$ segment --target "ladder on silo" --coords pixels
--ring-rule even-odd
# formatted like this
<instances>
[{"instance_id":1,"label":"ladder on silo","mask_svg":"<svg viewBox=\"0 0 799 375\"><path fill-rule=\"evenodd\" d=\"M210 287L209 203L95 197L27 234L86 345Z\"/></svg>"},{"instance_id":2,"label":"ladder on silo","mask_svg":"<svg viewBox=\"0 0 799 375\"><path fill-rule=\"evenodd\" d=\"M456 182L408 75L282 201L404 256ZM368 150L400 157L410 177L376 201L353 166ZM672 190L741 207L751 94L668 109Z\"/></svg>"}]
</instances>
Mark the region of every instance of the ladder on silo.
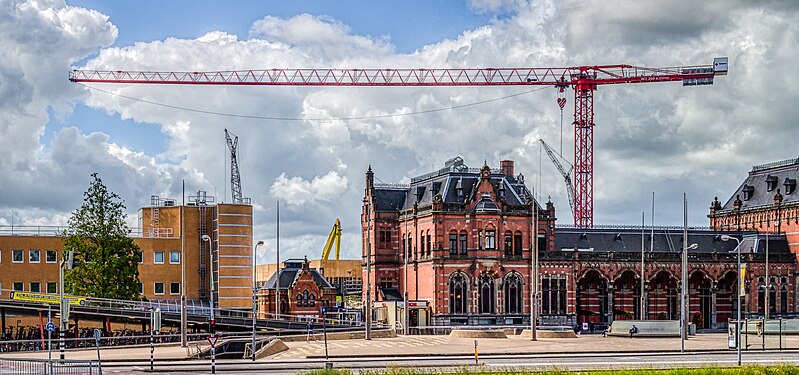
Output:
<instances>
[{"instance_id":1,"label":"ladder on silo","mask_svg":"<svg viewBox=\"0 0 799 375\"><path fill-rule=\"evenodd\" d=\"M160 197L156 195L152 195L150 205L151 203L151 222L150 237L157 237L161 234L159 233L160 221Z\"/></svg>"}]
</instances>

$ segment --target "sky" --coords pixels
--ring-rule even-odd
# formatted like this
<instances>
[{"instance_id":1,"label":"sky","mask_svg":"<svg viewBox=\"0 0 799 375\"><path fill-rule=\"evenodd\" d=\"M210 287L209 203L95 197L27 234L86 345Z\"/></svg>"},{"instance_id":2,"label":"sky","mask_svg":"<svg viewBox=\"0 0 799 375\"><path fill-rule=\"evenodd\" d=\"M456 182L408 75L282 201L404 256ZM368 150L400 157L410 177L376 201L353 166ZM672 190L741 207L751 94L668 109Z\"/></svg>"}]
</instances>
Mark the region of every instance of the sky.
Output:
<instances>
[{"instance_id":1,"label":"sky","mask_svg":"<svg viewBox=\"0 0 799 375\"><path fill-rule=\"evenodd\" d=\"M343 224L342 257L357 258L360 254L359 221L367 168L371 165L379 182L398 183L442 167L447 159L460 155L468 166L499 166L499 160L511 159L541 200L553 199L559 224L572 224L564 182L537 144L540 137L573 161L572 92L561 117L555 88L483 87L328 88L312 87L227 87L72 84L67 79L70 69L198 71L280 68L562 67L580 65L625 64L653 67L711 64L714 57L729 56L729 76L717 77L713 86L683 87L679 82L599 87L595 94L595 225L640 225L642 211L649 225L654 192L656 225L683 225L682 196L686 193L690 226L708 226L708 208L715 195L725 203L754 165L797 157L799 77L792 72L799 55L799 5L792 2L734 1L522 1L500 0L438 1L169 1L118 1L0 0L0 135L0 225L63 225L78 207L95 171L126 203L130 226L137 226L138 209L149 205L151 195L180 199L183 180L189 196L202 189L221 201L230 202L229 163L223 129L238 134L242 192L254 205L254 242L265 240L258 253L259 264L274 260L276 241L276 202L280 202L280 256L317 258L336 218Z\"/></svg>"}]
</instances>

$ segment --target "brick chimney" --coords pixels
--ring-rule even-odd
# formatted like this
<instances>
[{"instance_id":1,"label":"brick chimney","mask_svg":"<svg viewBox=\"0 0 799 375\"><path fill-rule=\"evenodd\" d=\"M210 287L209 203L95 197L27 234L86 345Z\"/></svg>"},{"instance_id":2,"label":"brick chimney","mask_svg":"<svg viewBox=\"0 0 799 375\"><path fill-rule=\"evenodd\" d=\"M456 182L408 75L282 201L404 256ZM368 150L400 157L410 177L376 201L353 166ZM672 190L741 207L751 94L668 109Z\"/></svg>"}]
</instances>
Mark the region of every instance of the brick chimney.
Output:
<instances>
[{"instance_id":1,"label":"brick chimney","mask_svg":"<svg viewBox=\"0 0 799 375\"><path fill-rule=\"evenodd\" d=\"M514 161L512 160L504 160L500 161L500 168L502 172L505 176L514 176Z\"/></svg>"}]
</instances>

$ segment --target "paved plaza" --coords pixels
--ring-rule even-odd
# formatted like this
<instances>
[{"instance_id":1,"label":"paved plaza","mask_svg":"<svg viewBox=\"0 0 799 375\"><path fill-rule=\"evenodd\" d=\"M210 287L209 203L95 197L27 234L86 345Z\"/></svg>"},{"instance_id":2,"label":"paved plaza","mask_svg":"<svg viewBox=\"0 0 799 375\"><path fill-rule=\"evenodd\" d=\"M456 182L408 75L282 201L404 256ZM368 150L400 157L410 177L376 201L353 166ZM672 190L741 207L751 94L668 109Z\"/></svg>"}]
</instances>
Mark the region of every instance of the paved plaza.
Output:
<instances>
[{"instance_id":1,"label":"paved plaza","mask_svg":"<svg viewBox=\"0 0 799 375\"><path fill-rule=\"evenodd\" d=\"M511 336L505 339L478 339L478 348L480 355L554 353L644 352L667 351L680 351L680 338L655 338L603 337L599 335L583 335L575 338L542 338L535 342L530 341L529 337ZM334 358L357 357L405 357L447 355L474 355L474 339L432 335L428 336L400 336L392 338L333 340L328 340L328 354ZM324 357L325 349L322 335L317 335L319 341L287 341L288 350L266 358L258 361L288 361ZM727 334L701 334L689 337L684 347L689 351L727 351ZM188 348L172 345L156 346L154 355L157 361L179 361L208 346L208 342L193 342ZM149 360L150 350L148 346L132 348L105 348L101 350L102 360L121 361ZM77 360L97 360L96 349L75 351L67 351L66 358ZM16 353L1 353L0 357L17 358L47 358L47 352L20 352ZM783 336L782 347L789 349L799 349L799 336ZM779 337L767 336L766 348L773 349L779 348ZM761 349L761 338L751 334L749 339L750 349ZM53 350L53 357L58 358L58 350Z\"/></svg>"}]
</instances>

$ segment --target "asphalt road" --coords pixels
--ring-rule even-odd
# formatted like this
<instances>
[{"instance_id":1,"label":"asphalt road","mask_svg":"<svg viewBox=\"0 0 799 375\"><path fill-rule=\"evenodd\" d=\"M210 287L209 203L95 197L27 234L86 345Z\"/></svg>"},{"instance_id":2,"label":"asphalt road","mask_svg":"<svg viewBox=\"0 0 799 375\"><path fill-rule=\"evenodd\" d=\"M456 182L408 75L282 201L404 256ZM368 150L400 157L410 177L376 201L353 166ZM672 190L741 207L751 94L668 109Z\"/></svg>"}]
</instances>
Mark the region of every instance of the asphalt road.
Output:
<instances>
[{"instance_id":1,"label":"asphalt road","mask_svg":"<svg viewBox=\"0 0 799 375\"><path fill-rule=\"evenodd\" d=\"M737 357L735 352L717 352L661 353L618 353L551 355L523 355L483 356L479 358L480 366L501 369L548 369L571 370L635 368L663 368L712 366L733 367L737 365ZM436 358L424 357L349 359L337 359L333 362L335 368L364 369L380 369L388 366L439 369L446 369L475 366L474 358L461 356L445 356ZM227 374L300 374L307 370L324 368L325 359L309 359L307 360L262 361L256 363L240 360L217 361L217 372ZM784 364L799 365L799 351L768 351L743 353L743 365L761 365ZM155 365L155 373L184 374L210 374L210 361L191 361L193 362L161 363ZM149 362L143 363L113 363L104 366L104 374L140 374L149 372Z\"/></svg>"}]
</instances>

